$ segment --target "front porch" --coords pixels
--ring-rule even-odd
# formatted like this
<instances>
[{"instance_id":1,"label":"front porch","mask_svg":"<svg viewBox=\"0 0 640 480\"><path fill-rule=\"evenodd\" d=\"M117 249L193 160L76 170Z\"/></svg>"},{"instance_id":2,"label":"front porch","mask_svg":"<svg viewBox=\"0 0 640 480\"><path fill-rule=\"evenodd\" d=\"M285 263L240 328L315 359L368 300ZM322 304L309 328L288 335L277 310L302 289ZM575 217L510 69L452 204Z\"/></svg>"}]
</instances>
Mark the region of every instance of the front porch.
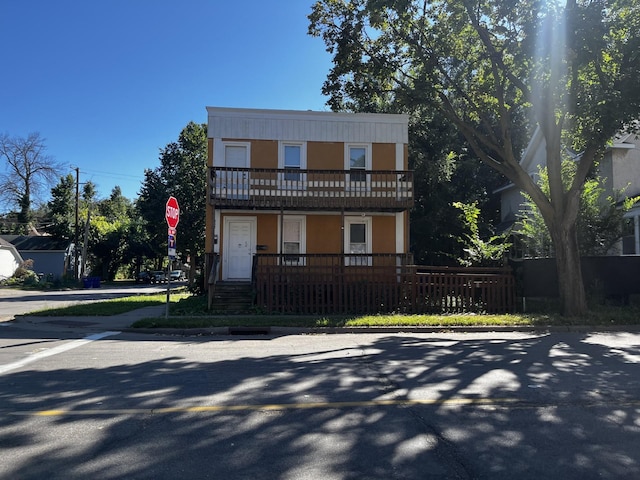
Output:
<instances>
[{"instance_id":1,"label":"front porch","mask_svg":"<svg viewBox=\"0 0 640 480\"><path fill-rule=\"evenodd\" d=\"M273 254L255 254L252 279L255 311L264 313L305 314L364 314L387 313L417 314L482 313L510 313L515 311L515 281L511 268L478 268L434 267L413 265L411 254L384 254L330 255L318 254L296 255L294 262L285 255Z\"/></svg>"}]
</instances>

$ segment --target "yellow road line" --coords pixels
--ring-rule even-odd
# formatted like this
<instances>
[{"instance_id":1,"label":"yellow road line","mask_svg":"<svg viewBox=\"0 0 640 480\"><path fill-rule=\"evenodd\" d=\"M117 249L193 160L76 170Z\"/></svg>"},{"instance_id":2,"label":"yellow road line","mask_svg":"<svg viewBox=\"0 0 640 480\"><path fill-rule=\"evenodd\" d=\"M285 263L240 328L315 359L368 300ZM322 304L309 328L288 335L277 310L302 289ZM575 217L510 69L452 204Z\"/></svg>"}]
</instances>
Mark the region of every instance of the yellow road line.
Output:
<instances>
[{"instance_id":1,"label":"yellow road line","mask_svg":"<svg viewBox=\"0 0 640 480\"><path fill-rule=\"evenodd\" d=\"M148 408L108 409L85 409L71 410L59 409L3 412L9 415L53 417L70 416L100 416L139 415L199 413L218 413L248 411L275 411L313 409L333 409L367 407L408 406L428 406L432 405L449 406L469 406L508 405L512 408L532 408L574 406L580 405L585 406L611 405L633 407L640 406L640 400L631 399L614 401L587 401L565 402L561 401L533 402L517 398L449 398L447 399L400 399L334 402L280 403L269 404L221 405L184 406Z\"/></svg>"},{"instance_id":2,"label":"yellow road line","mask_svg":"<svg viewBox=\"0 0 640 480\"><path fill-rule=\"evenodd\" d=\"M269 411L288 410L346 408L367 407L437 405L486 405L523 403L523 400L514 398L451 398L449 399L399 399L337 402L321 402L266 404L185 406L131 409L84 409L74 410L56 409L13 412L17 415L48 416L89 415L127 415L150 414L191 413L253 411Z\"/></svg>"}]
</instances>

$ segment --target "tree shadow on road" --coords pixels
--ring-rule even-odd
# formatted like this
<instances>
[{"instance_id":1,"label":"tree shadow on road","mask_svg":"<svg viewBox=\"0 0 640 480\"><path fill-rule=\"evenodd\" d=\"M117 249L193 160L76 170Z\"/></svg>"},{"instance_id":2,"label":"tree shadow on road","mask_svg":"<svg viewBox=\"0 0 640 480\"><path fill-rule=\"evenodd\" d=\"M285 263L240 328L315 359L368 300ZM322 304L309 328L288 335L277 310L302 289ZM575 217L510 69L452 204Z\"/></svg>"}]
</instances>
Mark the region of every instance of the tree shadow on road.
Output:
<instances>
[{"instance_id":1,"label":"tree shadow on road","mask_svg":"<svg viewBox=\"0 0 640 480\"><path fill-rule=\"evenodd\" d=\"M110 339L92 343L91 350L75 349L77 367L58 367L54 356L46 364L4 375L0 400L0 476L7 478L186 478L263 479L516 478L638 478L640 474L640 385L637 372L640 355L639 340L625 341L624 335L559 334L516 336L497 340L488 334L467 336L425 335L317 336L299 344L285 337L251 338L152 339L126 345L150 352L145 360L128 360Z\"/></svg>"}]
</instances>

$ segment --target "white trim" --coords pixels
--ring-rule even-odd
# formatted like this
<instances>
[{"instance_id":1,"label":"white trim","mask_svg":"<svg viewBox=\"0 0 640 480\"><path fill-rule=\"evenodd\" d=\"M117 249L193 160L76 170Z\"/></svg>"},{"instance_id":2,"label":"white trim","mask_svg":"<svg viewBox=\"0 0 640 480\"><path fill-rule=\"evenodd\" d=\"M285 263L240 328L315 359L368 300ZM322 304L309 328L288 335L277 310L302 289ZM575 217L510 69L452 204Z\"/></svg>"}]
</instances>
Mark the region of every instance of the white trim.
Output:
<instances>
[{"instance_id":1,"label":"white trim","mask_svg":"<svg viewBox=\"0 0 640 480\"><path fill-rule=\"evenodd\" d=\"M214 230L213 235L214 233L213 242L214 240L213 249L214 253L220 254L220 226L221 214L220 210L216 209L214 211Z\"/></svg>"},{"instance_id":2,"label":"white trim","mask_svg":"<svg viewBox=\"0 0 640 480\"><path fill-rule=\"evenodd\" d=\"M395 169L398 171L402 171L406 170L404 162L404 144L400 143L396 143L395 156Z\"/></svg>"},{"instance_id":3,"label":"white trim","mask_svg":"<svg viewBox=\"0 0 640 480\"><path fill-rule=\"evenodd\" d=\"M395 215L395 233L396 253L400 254L407 253L404 250L404 216L403 212L397 212Z\"/></svg>"},{"instance_id":4,"label":"white trim","mask_svg":"<svg viewBox=\"0 0 640 480\"><path fill-rule=\"evenodd\" d=\"M344 249L346 257L345 258L345 265L349 266L351 263L349 258L351 241L350 236L350 226L356 224L365 224L365 254L372 254L372 217L368 216L345 216L344 219L345 230L344 239ZM366 265L372 265L372 258L368 256ZM356 262L354 265L358 265Z\"/></svg>"}]
</instances>

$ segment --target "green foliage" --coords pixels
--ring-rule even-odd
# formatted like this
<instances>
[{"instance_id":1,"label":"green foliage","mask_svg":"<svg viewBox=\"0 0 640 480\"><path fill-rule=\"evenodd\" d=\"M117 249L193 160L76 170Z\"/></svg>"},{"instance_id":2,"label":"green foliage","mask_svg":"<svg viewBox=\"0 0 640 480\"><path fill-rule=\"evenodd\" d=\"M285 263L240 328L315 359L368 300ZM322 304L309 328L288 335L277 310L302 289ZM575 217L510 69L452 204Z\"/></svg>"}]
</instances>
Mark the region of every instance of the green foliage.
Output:
<instances>
[{"instance_id":1,"label":"green foliage","mask_svg":"<svg viewBox=\"0 0 640 480\"><path fill-rule=\"evenodd\" d=\"M640 45L640 7L637 0L590 1L488 0L438 0L426 2L418 0L319 0L311 7L309 34L322 38L333 57L333 65L322 88L333 110L355 110L401 99L403 105L419 106L426 111L438 112L454 125L478 158L508 178L536 204L551 231L557 254L562 303L567 314L582 313L587 309L577 253L576 229L578 197L589 172L615 133L626 127L638 129L640 114L640 64L637 52ZM519 163L523 146L518 135L531 134L540 131L545 143L546 161L549 171L550 195L546 197ZM561 153L566 146L583 154L571 188L564 190L561 183Z\"/></svg>"},{"instance_id":2,"label":"green foliage","mask_svg":"<svg viewBox=\"0 0 640 480\"><path fill-rule=\"evenodd\" d=\"M89 247L92 257L92 271L105 279L113 280L119 268L125 260L128 247L128 237L133 209L131 201L122 196L121 188L117 186L113 188L109 198L96 203L95 208L96 212L91 214L90 229L90 239Z\"/></svg>"},{"instance_id":3,"label":"green foliage","mask_svg":"<svg viewBox=\"0 0 640 480\"><path fill-rule=\"evenodd\" d=\"M46 231L53 236L69 240L74 238L75 214L75 178L69 173L66 177L60 177L59 183L51 189L51 198L47 205L51 221L49 225L46 227Z\"/></svg>"},{"instance_id":4,"label":"green foliage","mask_svg":"<svg viewBox=\"0 0 640 480\"><path fill-rule=\"evenodd\" d=\"M458 240L464 247L465 256L459 259L459 263L465 266L494 266L502 264L511 245L507 240L507 234L490 236L488 240L482 240L479 226L480 210L475 202L468 204L460 202L454 202L453 206L461 211L461 217L463 222L467 228L469 233L464 233Z\"/></svg>"},{"instance_id":5,"label":"green foliage","mask_svg":"<svg viewBox=\"0 0 640 480\"><path fill-rule=\"evenodd\" d=\"M580 204L576 226L578 234L579 253L583 256L593 256L606 255L617 242L622 238L625 225L624 215L640 198L636 197L624 198L624 191L615 191L610 196L606 194L606 179L601 177L591 177L585 181L580 198ZM553 247L549 230L538 208L526 193L525 198L524 209L519 215L519 224L516 233L521 236L527 256L538 257L554 257ZM562 162L562 177L564 188L569 189L576 173L577 165L575 161L567 159ZM540 167L538 173L538 183L543 193L548 196L550 188L547 169Z\"/></svg>"},{"instance_id":6,"label":"green foliage","mask_svg":"<svg viewBox=\"0 0 640 480\"><path fill-rule=\"evenodd\" d=\"M3 283L8 286L31 286L35 285L39 283L39 278L37 274L33 271L33 260L28 259L21 263L12 276Z\"/></svg>"},{"instance_id":7,"label":"green foliage","mask_svg":"<svg viewBox=\"0 0 640 480\"><path fill-rule=\"evenodd\" d=\"M190 122L181 132L177 142L170 143L160 152L160 167L145 171L145 178L136 207L138 214L144 219L148 232L149 241L154 247L158 258L166 257L167 228L165 218L165 205L170 194L177 198L180 206L180 220L177 229L177 249L183 263L189 258L192 268L196 268L202 261L204 249L207 166L207 140L206 125Z\"/></svg>"}]
</instances>

